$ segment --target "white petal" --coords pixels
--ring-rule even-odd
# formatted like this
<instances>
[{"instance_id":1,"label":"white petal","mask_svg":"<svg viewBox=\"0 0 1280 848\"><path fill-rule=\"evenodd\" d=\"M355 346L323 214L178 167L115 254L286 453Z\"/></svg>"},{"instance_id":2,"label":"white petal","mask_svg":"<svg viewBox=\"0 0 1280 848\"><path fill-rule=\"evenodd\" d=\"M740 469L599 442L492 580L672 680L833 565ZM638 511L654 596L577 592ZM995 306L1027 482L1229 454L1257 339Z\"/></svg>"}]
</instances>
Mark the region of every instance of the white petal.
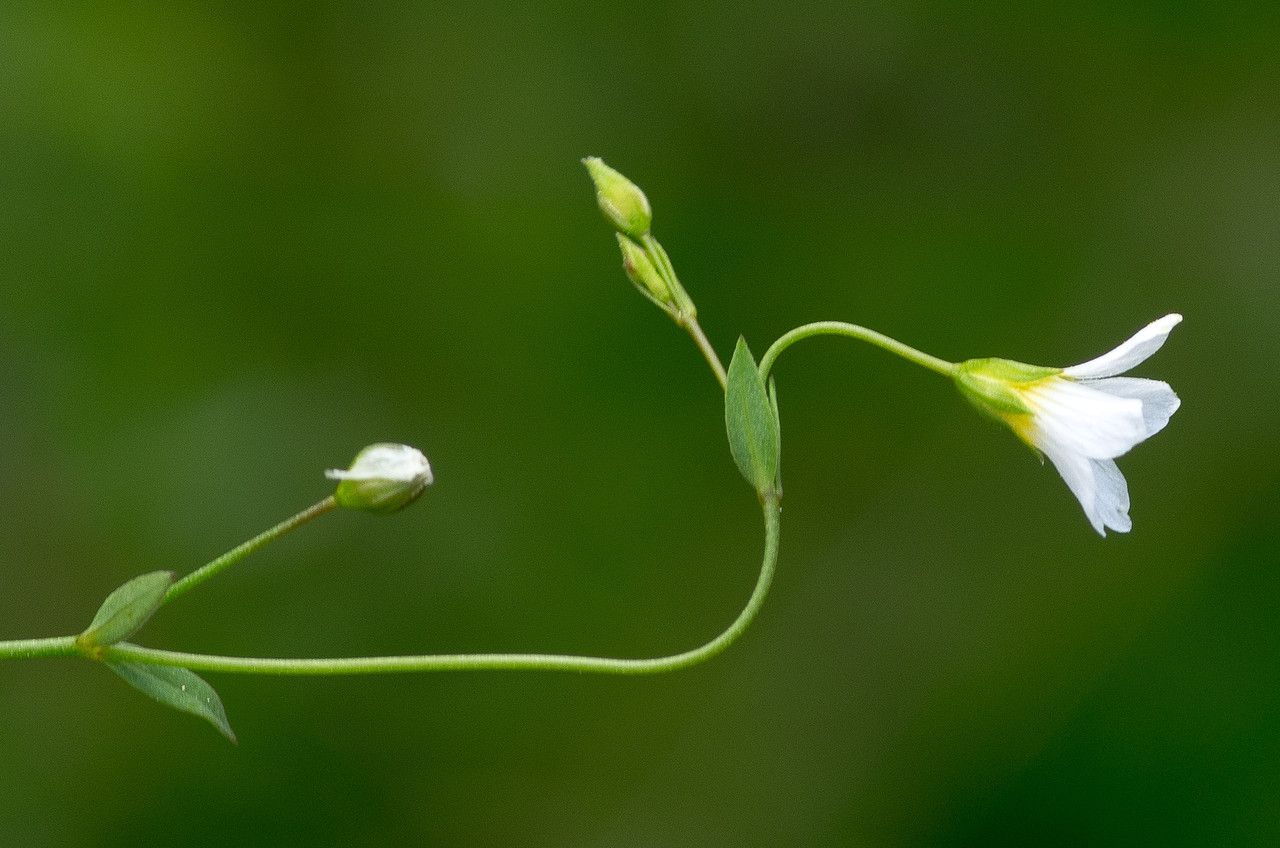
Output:
<instances>
[{"instance_id":1,"label":"white petal","mask_svg":"<svg viewBox=\"0 0 1280 848\"><path fill-rule=\"evenodd\" d=\"M1106 526L1119 532L1129 532L1132 527L1132 522L1128 514L1130 499L1126 480L1113 460L1091 460L1095 474L1096 494L1096 507Z\"/></svg>"},{"instance_id":2,"label":"white petal","mask_svg":"<svg viewBox=\"0 0 1280 848\"><path fill-rule=\"evenodd\" d=\"M1129 339L1111 351L1087 362L1066 368L1063 373L1070 377L1083 378L1101 378L1121 374L1131 369L1158 351L1171 331L1182 319L1182 315L1174 313L1163 317L1149 324Z\"/></svg>"},{"instance_id":3,"label":"white petal","mask_svg":"<svg viewBox=\"0 0 1280 848\"><path fill-rule=\"evenodd\" d=\"M428 459L418 450L407 445L386 443L379 443L366 448L358 455L349 470L332 469L324 471L327 478L337 480L386 480L402 482L423 481L426 485L434 482Z\"/></svg>"},{"instance_id":4,"label":"white petal","mask_svg":"<svg viewBox=\"0 0 1280 848\"><path fill-rule=\"evenodd\" d=\"M366 472L359 472L342 469L326 469L324 475L327 479L336 480L359 480L380 479L379 475L372 475Z\"/></svg>"},{"instance_id":5,"label":"white petal","mask_svg":"<svg viewBox=\"0 0 1280 848\"><path fill-rule=\"evenodd\" d=\"M1100 535L1105 536L1108 528L1121 532L1128 532L1133 526L1128 514L1129 496L1126 481L1112 460L1092 460L1055 446L1046 447L1045 452L1081 505L1089 522Z\"/></svg>"},{"instance_id":6,"label":"white petal","mask_svg":"<svg viewBox=\"0 0 1280 848\"><path fill-rule=\"evenodd\" d=\"M1064 449L1059 445L1047 445L1041 448L1045 454L1055 466L1070 489L1080 503L1090 523L1099 534L1105 536L1105 522L1096 508L1096 488L1093 465L1090 460L1076 453Z\"/></svg>"},{"instance_id":7,"label":"white petal","mask_svg":"<svg viewBox=\"0 0 1280 848\"><path fill-rule=\"evenodd\" d=\"M1113 377L1096 380L1086 381L1086 385L1118 397L1136 399L1142 403L1143 416L1148 438L1162 430L1180 406L1180 400L1167 383L1143 378L1119 377Z\"/></svg>"},{"instance_id":8,"label":"white petal","mask_svg":"<svg viewBox=\"0 0 1280 848\"><path fill-rule=\"evenodd\" d=\"M1033 427L1028 436L1034 444L1047 453L1051 444L1086 458L1112 459L1125 453L1148 436L1143 417L1143 404L1139 400L1119 397L1091 388L1089 384L1061 378L1054 378L1024 390L1023 397L1033 412Z\"/></svg>"}]
</instances>

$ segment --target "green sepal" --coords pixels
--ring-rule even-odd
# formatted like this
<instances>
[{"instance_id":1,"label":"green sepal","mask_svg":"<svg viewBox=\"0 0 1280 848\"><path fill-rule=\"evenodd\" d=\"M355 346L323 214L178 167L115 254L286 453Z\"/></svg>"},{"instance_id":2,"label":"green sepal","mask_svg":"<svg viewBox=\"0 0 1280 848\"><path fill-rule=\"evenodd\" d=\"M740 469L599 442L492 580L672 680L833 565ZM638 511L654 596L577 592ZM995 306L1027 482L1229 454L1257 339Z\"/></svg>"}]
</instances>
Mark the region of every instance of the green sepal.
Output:
<instances>
[{"instance_id":1,"label":"green sepal","mask_svg":"<svg viewBox=\"0 0 1280 848\"><path fill-rule=\"evenodd\" d=\"M673 300L676 311L688 319L697 318L697 308L679 281L669 256L660 243L651 235L647 235L644 240L651 257L664 280Z\"/></svg>"},{"instance_id":2,"label":"green sepal","mask_svg":"<svg viewBox=\"0 0 1280 848\"><path fill-rule=\"evenodd\" d=\"M726 426L731 452L742 475L762 496L776 490L780 461L780 431L779 420L755 361L744 339L740 336L727 375L726 400L725 410Z\"/></svg>"},{"instance_id":3,"label":"green sepal","mask_svg":"<svg viewBox=\"0 0 1280 848\"><path fill-rule=\"evenodd\" d=\"M204 680L188 669L177 667L132 663L107 662L107 666L132 686L162 704L207 720L217 728L222 735L235 745L237 739L229 724L222 702L214 689Z\"/></svg>"},{"instance_id":4,"label":"green sepal","mask_svg":"<svg viewBox=\"0 0 1280 848\"><path fill-rule=\"evenodd\" d=\"M971 359L959 364L962 370L979 371L987 376L1009 382L1018 383L1033 382L1062 373L1061 368L1028 364L1002 358L985 358L981 359Z\"/></svg>"},{"instance_id":5,"label":"green sepal","mask_svg":"<svg viewBox=\"0 0 1280 848\"><path fill-rule=\"evenodd\" d=\"M141 628L162 604L166 594L173 582L174 574L168 571L157 571L135 577L114 590L104 601L88 628L77 637L77 644L83 649L112 645L126 638Z\"/></svg>"},{"instance_id":6,"label":"green sepal","mask_svg":"<svg viewBox=\"0 0 1280 848\"><path fill-rule=\"evenodd\" d=\"M998 416L1026 414L1030 412L1022 396L1021 387L1061 374L1061 369L1057 368L1031 365L998 358L973 359L960 363L955 373L955 380L962 393L981 410Z\"/></svg>"},{"instance_id":7,"label":"green sepal","mask_svg":"<svg viewBox=\"0 0 1280 848\"><path fill-rule=\"evenodd\" d=\"M672 301L672 296L658 269L654 265L644 248L622 233L615 233L622 254L624 270L627 276L640 292L666 310Z\"/></svg>"}]
</instances>

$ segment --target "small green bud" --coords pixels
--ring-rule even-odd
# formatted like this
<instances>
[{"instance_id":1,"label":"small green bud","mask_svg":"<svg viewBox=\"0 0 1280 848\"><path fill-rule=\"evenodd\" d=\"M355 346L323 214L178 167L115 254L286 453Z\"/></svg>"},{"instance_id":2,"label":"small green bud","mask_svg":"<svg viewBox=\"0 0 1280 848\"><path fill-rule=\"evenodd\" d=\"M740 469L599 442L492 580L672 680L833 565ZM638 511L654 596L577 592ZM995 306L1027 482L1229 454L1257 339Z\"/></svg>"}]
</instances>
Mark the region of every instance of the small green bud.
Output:
<instances>
[{"instance_id":1,"label":"small green bud","mask_svg":"<svg viewBox=\"0 0 1280 848\"><path fill-rule=\"evenodd\" d=\"M672 301L672 296L666 283L644 249L622 233L616 234L622 254L624 271L633 283L661 303L669 305Z\"/></svg>"},{"instance_id":2,"label":"small green bud","mask_svg":"<svg viewBox=\"0 0 1280 848\"><path fill-rule=\"evenodd\" d=\"M587 157L582 160L596 188L598 205L605 216L619 231L635 239L641 238L648 233L651 223L651 208L643 191L620 173L607 165L599 157Z\"/></svg>"},{"instance_id":3,"label":"small green bud","mask_svg":"<svg viewBox=\"0 0 1280 848\"><path fill-rule=\"evenodd\" d=\"M379 443L367 447L356 456L348 470L329 470L325 472L326 477L340 481L333 495L339 506L378 514L387 514L400 510L416 499L433 481L432 471L426 457L417 449L401 444Z\"/></svg>"}]
</instances>

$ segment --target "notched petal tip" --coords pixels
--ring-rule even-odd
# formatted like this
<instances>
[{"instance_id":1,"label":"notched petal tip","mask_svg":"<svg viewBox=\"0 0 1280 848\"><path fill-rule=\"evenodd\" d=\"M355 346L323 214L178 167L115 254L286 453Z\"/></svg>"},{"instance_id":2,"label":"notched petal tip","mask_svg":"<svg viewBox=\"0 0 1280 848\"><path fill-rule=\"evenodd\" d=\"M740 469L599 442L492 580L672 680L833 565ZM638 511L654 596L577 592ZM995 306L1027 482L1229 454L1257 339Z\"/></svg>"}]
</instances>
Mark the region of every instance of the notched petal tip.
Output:
<instances>
[{"instance_id":1,"label":"notched petal tip","mask_svg":"<svg viewBox=\"0 0 1280 848\"><path fill-rule=\"evenodd\" d=\"M1128 513L1131 503L1126 480L1113 460L1095 460L1091 462L1096 483L1095 507L1105 527L1121 533L1128 533L1132 528L1132 522Z\"/></svg>"},{"instance_id":2,"label":"notched petal tip","mask_svg":"<svg viewBox=\"0 0 1280 848\"><path fill-rule=\"evenodd\" d=\"M1127 533L1133 528L1129 514L1130 498L1126 480L1113 460L1105 459L1090 459L1058 446L1046 450L1046 454L1080 504L1089 523L1098 534L1105 538L1108 529L1121 533Z\"/></svg>"}]
</instances>

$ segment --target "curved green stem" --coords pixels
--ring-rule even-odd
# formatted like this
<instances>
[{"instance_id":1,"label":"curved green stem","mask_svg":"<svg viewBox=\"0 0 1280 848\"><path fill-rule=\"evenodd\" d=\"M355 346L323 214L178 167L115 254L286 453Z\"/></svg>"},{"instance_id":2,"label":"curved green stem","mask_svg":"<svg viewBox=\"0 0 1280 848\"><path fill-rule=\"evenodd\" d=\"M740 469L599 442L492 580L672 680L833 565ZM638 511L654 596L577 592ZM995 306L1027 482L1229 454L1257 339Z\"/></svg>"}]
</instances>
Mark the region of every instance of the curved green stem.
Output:
<instances>
[{"instance_id":1,"label":"curved green stem","mask_svg":"<svg viewBox=\"0 0 1280 848\"><path fill-rule=\"evenodd\" d=\"M19 659L73 655L80 654L80 649L76 646L76 636L0 641L0 659Z\"/></svg>"},{"instance_id":2,"label":"curved green stem","mask_svg":"<svg viewBox=\"0 0 1280 848\"><path fill-rule=\"evenodd\" d=\"M944 376L953 377L957 371L958 365L933 356L868 328L845 322L826 321L806 324L789 331L774 342L761 359L759 369L761 376L767 383L769 374L778 357L789 347L799 341L821 335L833 335L851 338L871 344Z\"/></svg>"},{"instance_id":3,"label":"curved green stem","mask_svg":"<svg viewBox=\"0 0 1280 848\"><path fill-rule=\"evenodd\" d=\"M780 530L780 510L776 496L767 496L762 500L765 526L765 548L760 572L749 600L733 622L716 637L697 648L665 657L636 659L546 654L501 653L305 659L232 657L167 651L122 642L103 651L104 660L175 666L201 671L280 675L336 675L475 670L537 670L626 675L650 674L673 671L695 665L718 655L741 636L759 612L771 584L777 559Z\"/></svg>"},{"instance_id":4,"label":"curved green stem","mask_svg":"<svg viewBox=\"0 0 1280 848\"><path fill-rule=\"evenodd\" d=\"M166 603L184 594L259 549L282 536L333 510L337 505L333 495L329 497L234 548L176 582L170 587L163 600Z\"/></svg>"}]
</instances>

